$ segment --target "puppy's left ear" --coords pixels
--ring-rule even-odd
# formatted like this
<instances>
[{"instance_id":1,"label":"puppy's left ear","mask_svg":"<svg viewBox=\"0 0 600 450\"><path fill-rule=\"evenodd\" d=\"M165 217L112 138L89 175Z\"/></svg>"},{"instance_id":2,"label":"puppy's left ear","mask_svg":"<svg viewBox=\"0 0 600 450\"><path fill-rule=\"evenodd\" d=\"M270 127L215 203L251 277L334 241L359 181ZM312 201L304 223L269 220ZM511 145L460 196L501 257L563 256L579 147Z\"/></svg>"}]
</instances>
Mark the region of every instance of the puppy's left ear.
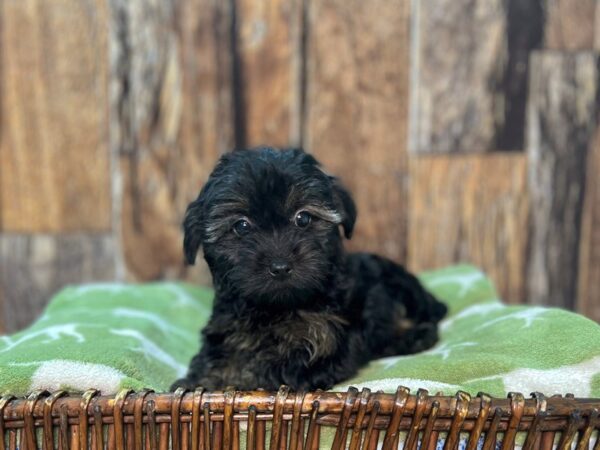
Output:
<instances>
[{"instance_id":1,"label":"puppy's left ear","mask_svg":"<svg viewBox=\"0 0 600 450\"><path fill-rule=\"evenodd\" d=\"M202 243L203 211L203 204L202 193L198 198L188 206L183 224L184 236L184 240L183 244L186 263L194 266L198 251Z\"/></svg>"},{"instance_id":2,"label":"puppy's left ear","mask_svg":"<svg viewBox=\"0 0 600 450\"><path fill-rule=\"evenodd\" d=\"M349 191L343 186L338 178L330 176L330 179L333 185L333 191L334 201L336 205L336 209L342 214L342 222L341 224L344 231L344 236L349 240L352 236L357 215L356 205Z\"/></svg>"}]
</instances>

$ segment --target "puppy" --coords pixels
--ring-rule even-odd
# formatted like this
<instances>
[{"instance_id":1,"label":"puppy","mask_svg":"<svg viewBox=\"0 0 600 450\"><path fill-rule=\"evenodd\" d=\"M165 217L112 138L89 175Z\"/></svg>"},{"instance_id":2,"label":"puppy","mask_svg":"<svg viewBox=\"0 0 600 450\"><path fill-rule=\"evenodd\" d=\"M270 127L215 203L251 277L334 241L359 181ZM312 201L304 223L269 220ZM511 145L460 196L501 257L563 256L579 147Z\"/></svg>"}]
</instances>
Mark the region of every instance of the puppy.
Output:
<instances>
[{"instance_id":1,"label":"puppy","mask_svg":"<svg viewBox=\"0 0 600 450\"><path fill-rule=\"evenodd\" d=\"M212 316L202 332L202 349L192 360L187 376L175 382L172 387L223 389L231 386L244 390L262 388L273 391L284 383L295 390L327 389L355 374L360 367L375 358L413 353L430 348L437 340L437 324L446 312L446 307L425 290L418 280L399 265L385 258L369 254L346 254L339 228L347 239L351 238L357 213L352 197L337 178L325 174L314 157L298 149L280 150L262 148L230 153L222 157L195 201L189 205L184 222L184 250L188 264L194 264L200 246L213 276L215 295Z\"/></svg>"}]
</instances>

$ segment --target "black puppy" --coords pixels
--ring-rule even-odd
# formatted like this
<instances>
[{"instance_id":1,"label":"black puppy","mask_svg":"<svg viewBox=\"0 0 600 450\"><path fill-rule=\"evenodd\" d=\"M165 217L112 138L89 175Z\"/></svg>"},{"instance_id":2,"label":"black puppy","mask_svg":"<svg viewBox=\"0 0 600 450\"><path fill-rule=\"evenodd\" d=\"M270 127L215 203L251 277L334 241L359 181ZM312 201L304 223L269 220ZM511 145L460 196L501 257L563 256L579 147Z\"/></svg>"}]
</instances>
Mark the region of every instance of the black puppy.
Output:
<instances>
[{"instance_id":1,"label":"black puppy","mask_svg":"<svg viewBox=\"0 0 600 450\"><path fill-rule=\"evenodd\" d=\"M211 390L234 386L243 390L261 388L272 390L284 384L296 390L327 389L355 374L359 368L374 358L418 352L430 348L437 340L437 324L446 312L446 307L425 290L416 278L396 263L375 255L345 253L339 227L347 238L351 237L356 217L355 203L337 179L324 173L316 159L300 150L261 149L238 151L223 156L195 201L189 205L184 222L184 249L188 263L194 264L200 245L213 276L215 295L212 317L204 329L202 350L193 358L187 377L176 381L172 387L194 388L199 385Z\"/></svg>"}]
</instances>

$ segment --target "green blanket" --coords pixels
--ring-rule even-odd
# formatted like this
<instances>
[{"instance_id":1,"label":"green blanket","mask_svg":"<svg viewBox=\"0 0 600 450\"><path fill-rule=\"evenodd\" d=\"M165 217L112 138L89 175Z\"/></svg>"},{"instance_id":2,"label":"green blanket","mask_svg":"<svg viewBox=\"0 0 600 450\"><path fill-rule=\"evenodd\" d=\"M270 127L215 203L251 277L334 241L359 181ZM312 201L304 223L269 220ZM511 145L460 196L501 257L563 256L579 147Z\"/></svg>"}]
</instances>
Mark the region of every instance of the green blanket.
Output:
<instances>
[{"instance_id":1,"label":"green blanket","mask_svg":"<svg viewBox=\"0 0 600 450\"><path fill-rule=\"evenodd\" d=\"M40 319L27 329L15 335L0 337L0 393L23 395L35 389L82 391L91 388L99 389L105 394L115 393L122 388L165 390L173 380L184 375L189 359L197 352L199 343L198 331L210 315L212 290L181 283L162 283L137 285L109 283L68 287L54 297ZM600 326L584 317L562 310L537 307L507 306L499 302L492 284L480 271L467 265L422 274L421 278L428 288L449 305L450 314L441 324L441 341L433 349L417 355L387 358L373 362L355 377L337 388L344 389L349 385L393 392L399 384L415 390L420 387L453 395L459 389L475 394L479 391L502 397L509 391L529 392L538 391L548 394L571 392L580 397L600 397Z\"/></svg>"}]
</instances>

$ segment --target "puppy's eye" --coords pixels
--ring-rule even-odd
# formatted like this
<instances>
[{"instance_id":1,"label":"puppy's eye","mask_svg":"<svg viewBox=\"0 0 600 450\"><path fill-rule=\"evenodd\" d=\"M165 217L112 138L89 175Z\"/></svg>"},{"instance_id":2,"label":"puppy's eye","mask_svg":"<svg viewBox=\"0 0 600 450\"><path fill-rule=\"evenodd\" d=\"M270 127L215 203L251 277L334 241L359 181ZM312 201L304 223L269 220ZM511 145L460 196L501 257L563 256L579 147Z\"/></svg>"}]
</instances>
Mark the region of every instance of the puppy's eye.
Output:
<instances>
[{"instance_id":1,"label":"puppy's eye","mask_svg":"<svg viewBox=\"0 0 600 450\"><path fill-rule=\"evenodd\" d=\"M252 227L249 221L245 220L246 219L241 219L236 222L233 226L233 231L234 231L236 235L241 236L239 237L246 235L250 232Z\"/></svg>"},{"instance_id":2,"label":"puppy's eye","mask_svg":"<svg viewBox=\"0 0 600 450\"><path fill-rule=\"evenodd\" d=\"M312 217L308 212L304 211L301 211L296 214L294 221L296 226L297 226L301 228L305 228L306 227L311 223Z\"/></svg>"}]
</instances>

